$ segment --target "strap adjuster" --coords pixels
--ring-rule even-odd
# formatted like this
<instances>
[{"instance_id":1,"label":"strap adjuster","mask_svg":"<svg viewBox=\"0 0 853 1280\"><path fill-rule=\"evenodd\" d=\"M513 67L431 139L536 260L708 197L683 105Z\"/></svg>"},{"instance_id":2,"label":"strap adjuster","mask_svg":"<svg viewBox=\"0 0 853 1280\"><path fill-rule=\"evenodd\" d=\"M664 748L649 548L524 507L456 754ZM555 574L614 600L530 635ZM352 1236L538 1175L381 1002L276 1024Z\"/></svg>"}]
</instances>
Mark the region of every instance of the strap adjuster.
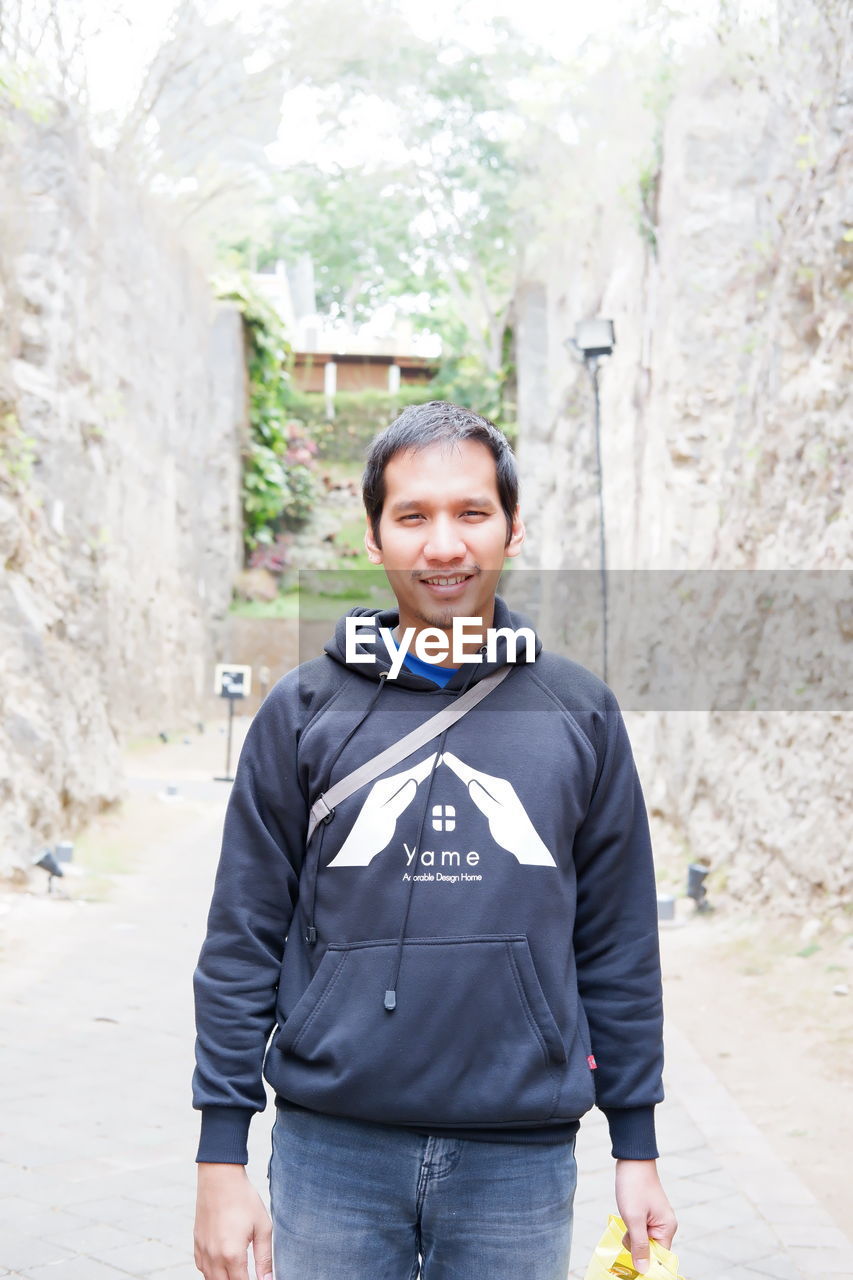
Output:
<instances>
[{"instance_id":1,"label":"strap adjuster","mask_svg":"<svg viewBox=\"0 0 853 1280\"><path fill-rule=\"evenodd\" d=\"M326 824L331 821L335 813L335 809L329 807L325 799L324 795L321 794L315 803L315 807L319 806L326 811L321 816L319 820Z\"/></svg>"}]
</instances>

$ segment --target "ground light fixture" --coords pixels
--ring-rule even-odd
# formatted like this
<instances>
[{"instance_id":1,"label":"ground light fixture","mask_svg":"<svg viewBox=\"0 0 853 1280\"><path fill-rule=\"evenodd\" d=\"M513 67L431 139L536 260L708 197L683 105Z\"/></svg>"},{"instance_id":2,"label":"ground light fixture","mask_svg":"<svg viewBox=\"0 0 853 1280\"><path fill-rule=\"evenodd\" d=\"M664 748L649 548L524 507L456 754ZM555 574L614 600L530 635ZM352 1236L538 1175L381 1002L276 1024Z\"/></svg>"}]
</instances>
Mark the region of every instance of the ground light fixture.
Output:
<instances>
[{"instance_id":1,"label":"ground light fixture","mask_svg":"<svg viewBox=\"0 0 853 1280\"><path fill-rule=\"evenodd\" d=\"M688 867L687 897L692 899L696 905L696 911L700 913L708 912L712 908L707 900L707 891L704 882L709 872L710 868L699 863L690 863Z\"/></svg>"},{"instance_id":2,"label":"ground light fixture","mask_svg":"<svg viewBox=\"0 0 853 1280\"><path fill-rule=\"evenodd\" d=\"M576 326L574 337L569 340L569 346L582 358L592 386L594 398L596 462L599 501L600 567L602 605L602 677L606 684L608 678L608 611L606 565L606 536L603 491L603 473L601 453L601 423L599 381L599 363L602 358L611 355L615 346L615 330L613 320L597 317L580 321Z\"/></svg>"},{"instance_id":3,"label":"ground light fixture","mask_svg":"<svg viewBox=\"0 0 853 1280\"><path fill-rule=\"evenodd\" d=\"M48 876L48 893L52 893L52 882L54 877L63 877L64 873L59 862L50 848L44 848L33 860L33 865L41 868L47 872Z\"/></svg>"}]
</instances>

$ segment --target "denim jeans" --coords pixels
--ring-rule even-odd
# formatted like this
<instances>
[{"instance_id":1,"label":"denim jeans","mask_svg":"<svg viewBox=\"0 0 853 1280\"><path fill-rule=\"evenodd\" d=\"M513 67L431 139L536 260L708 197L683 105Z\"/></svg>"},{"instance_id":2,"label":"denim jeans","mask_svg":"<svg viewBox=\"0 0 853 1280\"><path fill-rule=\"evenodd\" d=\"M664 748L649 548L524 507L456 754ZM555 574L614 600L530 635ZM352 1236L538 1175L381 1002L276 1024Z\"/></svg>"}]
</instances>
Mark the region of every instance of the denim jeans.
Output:
<instances>
[{"instance_id":1,"label":"denim jeans","mask_svg":"<svg viewBox=\"0 0 853 1280\"><path fill-rule=\"evenodd\" d=\"M486 1280L566 1280L570 1259L576 1171L574 1139L556 1144L501 1143L423 1136L402 1128L322 1115L279 1105L273 1131L269 1171L275 1280Z\"/></svg>"}]
</instances>

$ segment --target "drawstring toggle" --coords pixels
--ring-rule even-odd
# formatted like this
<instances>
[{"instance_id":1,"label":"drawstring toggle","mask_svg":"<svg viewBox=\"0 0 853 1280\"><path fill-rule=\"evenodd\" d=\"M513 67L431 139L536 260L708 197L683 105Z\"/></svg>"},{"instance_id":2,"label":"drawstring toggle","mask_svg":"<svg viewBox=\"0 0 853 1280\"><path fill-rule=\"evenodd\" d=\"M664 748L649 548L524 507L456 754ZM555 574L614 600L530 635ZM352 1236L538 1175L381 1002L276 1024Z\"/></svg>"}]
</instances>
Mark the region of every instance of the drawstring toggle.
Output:
<instances>
[{"instance_id":1,"label":"drawstring toggle","mask_svg":"<svg viewBox=\"0 0 853 1280\"><path fill-rule=\"evenodd\" d=\"M396 1008L396 992L392 988L385 991L384 1002L385 1010L392 1011Z\"/></svg>"}]
</instances>

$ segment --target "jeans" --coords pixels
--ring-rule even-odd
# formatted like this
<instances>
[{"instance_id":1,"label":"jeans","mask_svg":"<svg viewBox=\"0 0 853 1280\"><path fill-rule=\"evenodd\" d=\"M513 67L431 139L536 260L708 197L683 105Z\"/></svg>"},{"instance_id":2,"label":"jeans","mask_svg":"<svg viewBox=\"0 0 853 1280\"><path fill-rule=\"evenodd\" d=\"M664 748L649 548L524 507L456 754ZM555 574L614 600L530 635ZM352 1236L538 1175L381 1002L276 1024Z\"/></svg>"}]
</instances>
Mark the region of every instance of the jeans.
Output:
<instances>
[{"instance_id":1,"label":"jeans","mask_svg":"<svg viewBox=\"0 0 853 1280\"><path fill-rule=\"evenodd\" d=\"M423 1136L402 1128L324 1115L279 1105L273 1131L269 1171L275 1280L566 1280L570 1259L576 1171L574 1139L556 1144L499 1143Z\"/></svg>"}]
</instances>

